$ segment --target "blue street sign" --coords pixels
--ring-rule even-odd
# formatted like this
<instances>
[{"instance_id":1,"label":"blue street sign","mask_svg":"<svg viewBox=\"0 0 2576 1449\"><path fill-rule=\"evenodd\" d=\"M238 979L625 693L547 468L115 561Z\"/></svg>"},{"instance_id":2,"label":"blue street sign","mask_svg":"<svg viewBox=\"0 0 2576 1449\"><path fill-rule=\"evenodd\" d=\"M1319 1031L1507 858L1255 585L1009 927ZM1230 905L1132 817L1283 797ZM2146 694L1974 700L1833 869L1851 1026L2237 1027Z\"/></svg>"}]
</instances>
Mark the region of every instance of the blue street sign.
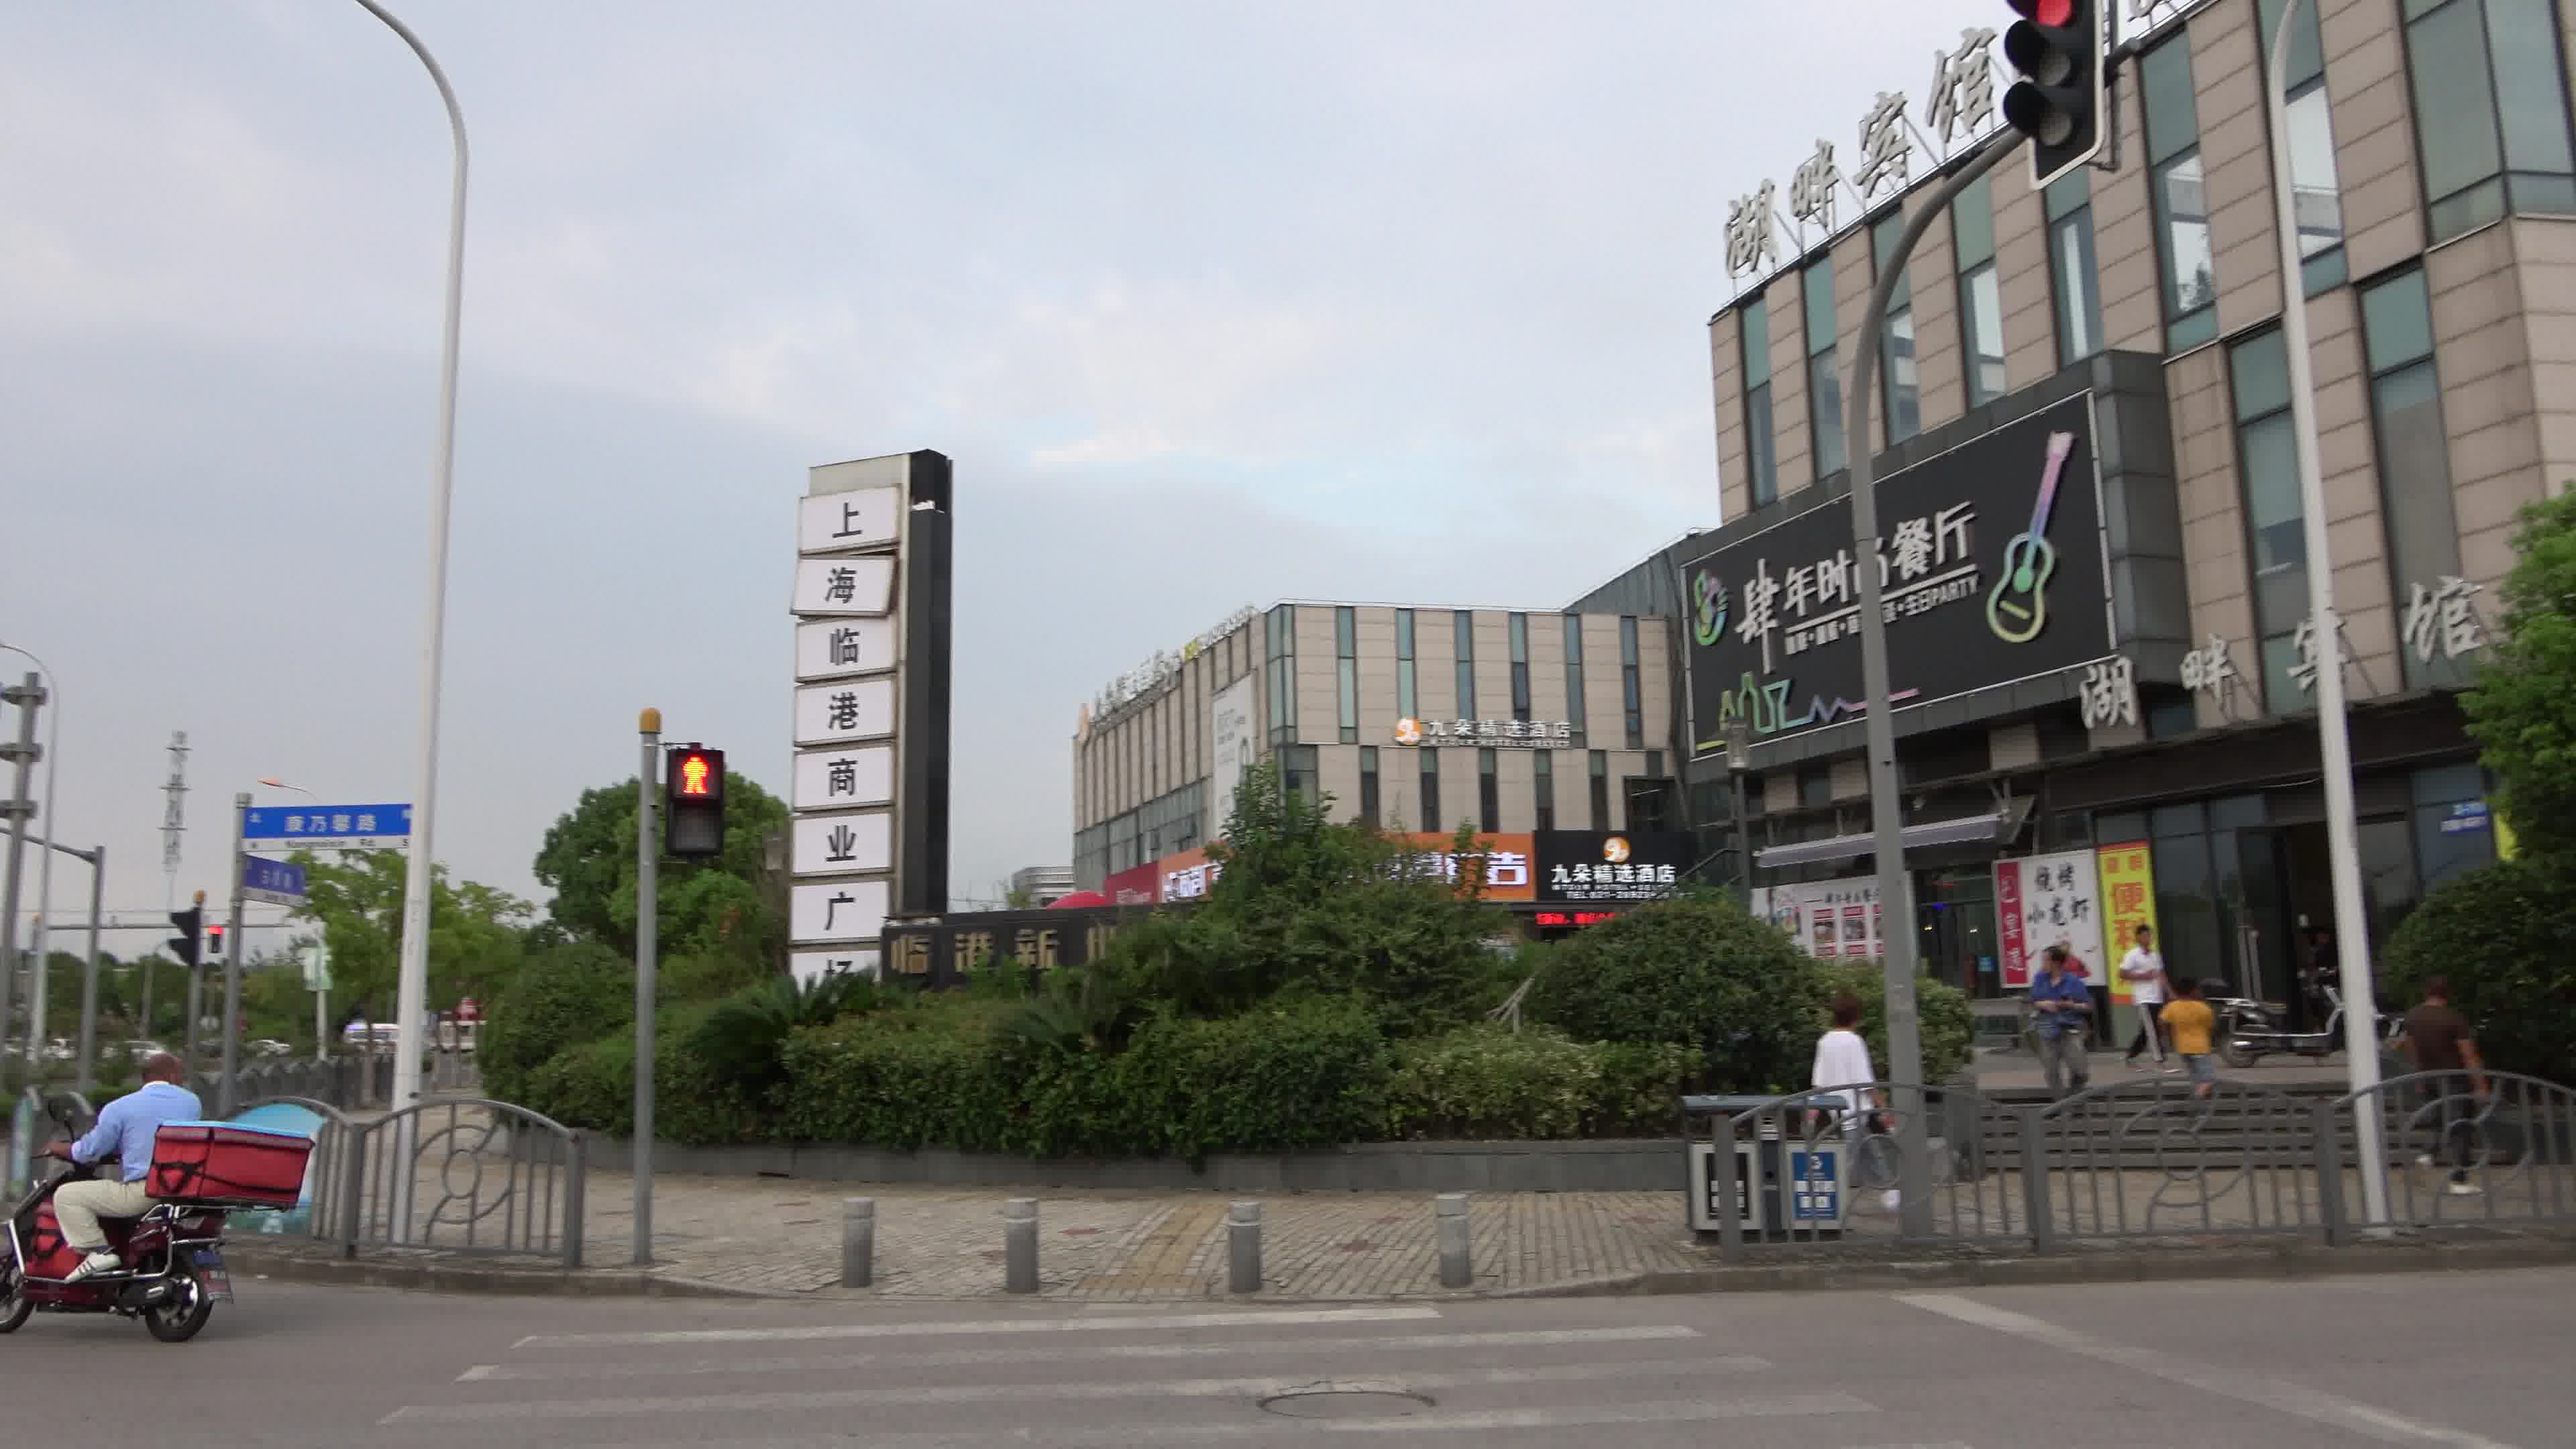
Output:
<instances>
[{"instance_id":1,"label":"blue street sign","mask_svg":"<svg viewBox=\"0 0 2576 1449\"><path fill-rule=\"evenodd\" d=\"M2490 811L2485 801L2458 802L2452 806L2449 816L2440 821L2440 833L2467 833L2490 829Z\"/></svg>"},{"instance_id":2,"label":"blue street sign","mask_svg":"<svg viewBox=\"0 0 2576 1449\"><path fill-rule=\"evenodd\" d=\"M411 805L403 804L250 807L243 811L243 839L289 846L306 843L335 848L370 848L399 844L409 837Z\"/></svg>"},{"instance_id":3,"label":"blue street sign","mask_svg":"<svg viewBox=\"0 0 2576 1449\"><path fill-rule=\"evenodd\" d=\"M246 855L243 859L244 883L243 895L248 899L290 906L303 906L307 900L307 878L305 869L297 864Z\"/></svg>"}]
</instances>

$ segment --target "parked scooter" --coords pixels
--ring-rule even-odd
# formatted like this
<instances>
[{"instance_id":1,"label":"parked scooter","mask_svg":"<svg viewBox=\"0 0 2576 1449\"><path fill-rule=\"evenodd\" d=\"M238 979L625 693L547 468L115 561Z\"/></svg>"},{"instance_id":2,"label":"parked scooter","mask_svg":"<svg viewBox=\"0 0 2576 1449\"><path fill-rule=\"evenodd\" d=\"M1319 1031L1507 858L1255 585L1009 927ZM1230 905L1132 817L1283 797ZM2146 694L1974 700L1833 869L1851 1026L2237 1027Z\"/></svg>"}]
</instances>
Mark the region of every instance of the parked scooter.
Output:
<instances>
[{"instance_id":1,"label":"parked scooter","mask_svg":"<svg viewBox=\"0 0 2576 1449\"><path fill-rule=\"evenodd\" d=\"M0 1335L17 1330L36 1311L115 1314L139 1319L157 1341L183 1343L201 1331L217 1302L233 1301L221 1248L228 1207L274 1205L272 1188L253 1201L231 1182L210 1183L200 1164L184 1161L166 1170L156 1154L155 1181L168 1181L167 1197L137 1219L106 1219L101 1224L120 1260L118 1269L73 1281L67 1279L82 1257L63 1239L51 1198L61 1185L77 1178L82 1169L68 1163L11 1207L0 1254ZM184 1124L199 1141L218 1140L249 1130L210 1124ZM73 1126L58 1110L48 1111L67 1139ZM304 1156L291 1147L285 1149L300 1180ZM164 1127L162 1141L168 1144L174 1128Z\"/></svg>"},{"instance_id":2,"label":"parked scooter","mask_svg":"<svg viewBox=\"0 0 2576 1449\"><path fill-rule=\"evenodd\" d=\"M2223 1061L2232 1068L2246 1068L2266 1054L2289 1054L2322 1059L2344 1049L2342 1027L2343 1005L2338 989L2328 986L2320 988L2328 1009L2323 1027L2312 1031L2294 1031L2288 1025L2285 1012L2267 1003L2244 998L2216 998L2209 1001L2219 1020L2217 1049ZM2402 1030L2402 1017L2384 1014L2377 1025L2383 1051L2391 1047Z\"/></svg>"}]
</instances>

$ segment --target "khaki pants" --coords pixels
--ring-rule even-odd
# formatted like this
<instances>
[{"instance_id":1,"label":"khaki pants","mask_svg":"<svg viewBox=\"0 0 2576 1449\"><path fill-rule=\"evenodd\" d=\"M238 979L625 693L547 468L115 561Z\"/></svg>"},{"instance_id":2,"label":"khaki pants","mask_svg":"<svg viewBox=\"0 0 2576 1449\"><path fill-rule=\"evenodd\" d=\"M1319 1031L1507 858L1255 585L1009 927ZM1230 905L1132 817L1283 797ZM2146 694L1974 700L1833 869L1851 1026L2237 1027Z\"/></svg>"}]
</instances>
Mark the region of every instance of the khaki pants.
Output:
<instances>
[{"instance_id":1,"label":"khaki pants","mask_svg":"<svg viewBox=\"0 0 2576 1449\"><path fill-rule=\"evenodd\" d=\"M142 1181L129 1183L94 1180L66 1183L54 1192L53 1205L67 1244L86 1254L106 1247L106 1238L99 1221L102 1217L139 1218L155 1204Z\"/></svg>"}]
</instances>

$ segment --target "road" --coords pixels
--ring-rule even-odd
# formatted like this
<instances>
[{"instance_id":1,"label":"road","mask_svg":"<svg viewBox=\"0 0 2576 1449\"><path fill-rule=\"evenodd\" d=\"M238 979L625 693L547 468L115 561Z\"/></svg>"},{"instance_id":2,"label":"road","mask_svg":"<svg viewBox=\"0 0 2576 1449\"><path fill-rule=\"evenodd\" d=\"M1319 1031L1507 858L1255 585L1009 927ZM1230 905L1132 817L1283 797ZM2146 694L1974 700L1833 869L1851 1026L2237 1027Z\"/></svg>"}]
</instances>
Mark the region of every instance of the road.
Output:
<instances>
[{"instance_id":1,"label":"road","mask_svg":"<svg viewBox=\"0 0 2576 1449\"><path fill-rule=\"evenodd\" d=\"M1222 1302L1138 1307L564 1299L421 1295L247 1281L194 1344L163 1347L126 1320L41 1316L0 1344L9 1420L31 1428L57 1418L75 1442L376 1449L656 1446L751 1449L834 1444L919 1449L1006 1444L1081 1446L1267 1444L1359 1435L1380 1442L1604 1449L1724 1443L1731 1449L2047 1449L2246 1444L2282 1449L2379 1443L2528 1449L2576 1442L2563 1361L2576 1310L2576 1269L2524 1272L1994 1290L1258 1307ZM60 1414L30 1409L25 1389L59 1404Z\"/></svg>"}]
</instances>

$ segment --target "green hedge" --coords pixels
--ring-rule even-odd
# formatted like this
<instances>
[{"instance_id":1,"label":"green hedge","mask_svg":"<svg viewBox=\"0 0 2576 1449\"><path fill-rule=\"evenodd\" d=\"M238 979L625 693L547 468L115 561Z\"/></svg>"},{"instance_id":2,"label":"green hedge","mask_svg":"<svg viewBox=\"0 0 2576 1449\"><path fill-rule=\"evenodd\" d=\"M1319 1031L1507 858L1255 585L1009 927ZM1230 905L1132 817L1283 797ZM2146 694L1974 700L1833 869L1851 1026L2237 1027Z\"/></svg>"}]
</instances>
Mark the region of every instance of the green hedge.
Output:
<instances>
[{"instance_id":1,"label":"green hedge","mask_svg":"<svg viewBox=\"0 0 2576 1449\"><path fill-rule=\"evenodd\" d=\"M2384 1012L2401 1013L2421 1001L2424 984L2437 974L2451 981L2454 1005L2471 1023L2484 1059L2493 1068L2576 1082L2576 963L2576 871L2544 859L2523 857L2462 874L2438 886L2398 927L2380 961L2379 1002Z\"/></svg>"},{"instance_id":2,"label":"green hedge","mask_svg":"<svg viewBox=\"0 0 2576 1449\"><path fill-rule=\"evenodd\" d=\"M1578 1043L1546 1027L1514 1033L1498 1025L1482 1025L1397 1045L1387 1096L1389 1136L1407 1140L1544 1140L1589 1137L1670 1135L1676 1128L1676 1098L1695 1063L1692 1049L1672 1044Z\"/></svg>"},{"instance_id":3,"label":"green hedge","mask_svg":"<svg viewBox=\"0 0 2576 1449\"><path fill-rule=\"evenodd\" d=\"M657 1138L694 1146L761 1140L769 1135L774 1115L731 1083L721 1080L691 1048L690 1039L710 1008L701 1005L663 1008L655 1017L655 1109ZM620 1137L632 1135L635 1045L631 1028L558 1054L526 1078L526 1090L512 1100L563 1123Z\"/></svg>"}]
</instances>

